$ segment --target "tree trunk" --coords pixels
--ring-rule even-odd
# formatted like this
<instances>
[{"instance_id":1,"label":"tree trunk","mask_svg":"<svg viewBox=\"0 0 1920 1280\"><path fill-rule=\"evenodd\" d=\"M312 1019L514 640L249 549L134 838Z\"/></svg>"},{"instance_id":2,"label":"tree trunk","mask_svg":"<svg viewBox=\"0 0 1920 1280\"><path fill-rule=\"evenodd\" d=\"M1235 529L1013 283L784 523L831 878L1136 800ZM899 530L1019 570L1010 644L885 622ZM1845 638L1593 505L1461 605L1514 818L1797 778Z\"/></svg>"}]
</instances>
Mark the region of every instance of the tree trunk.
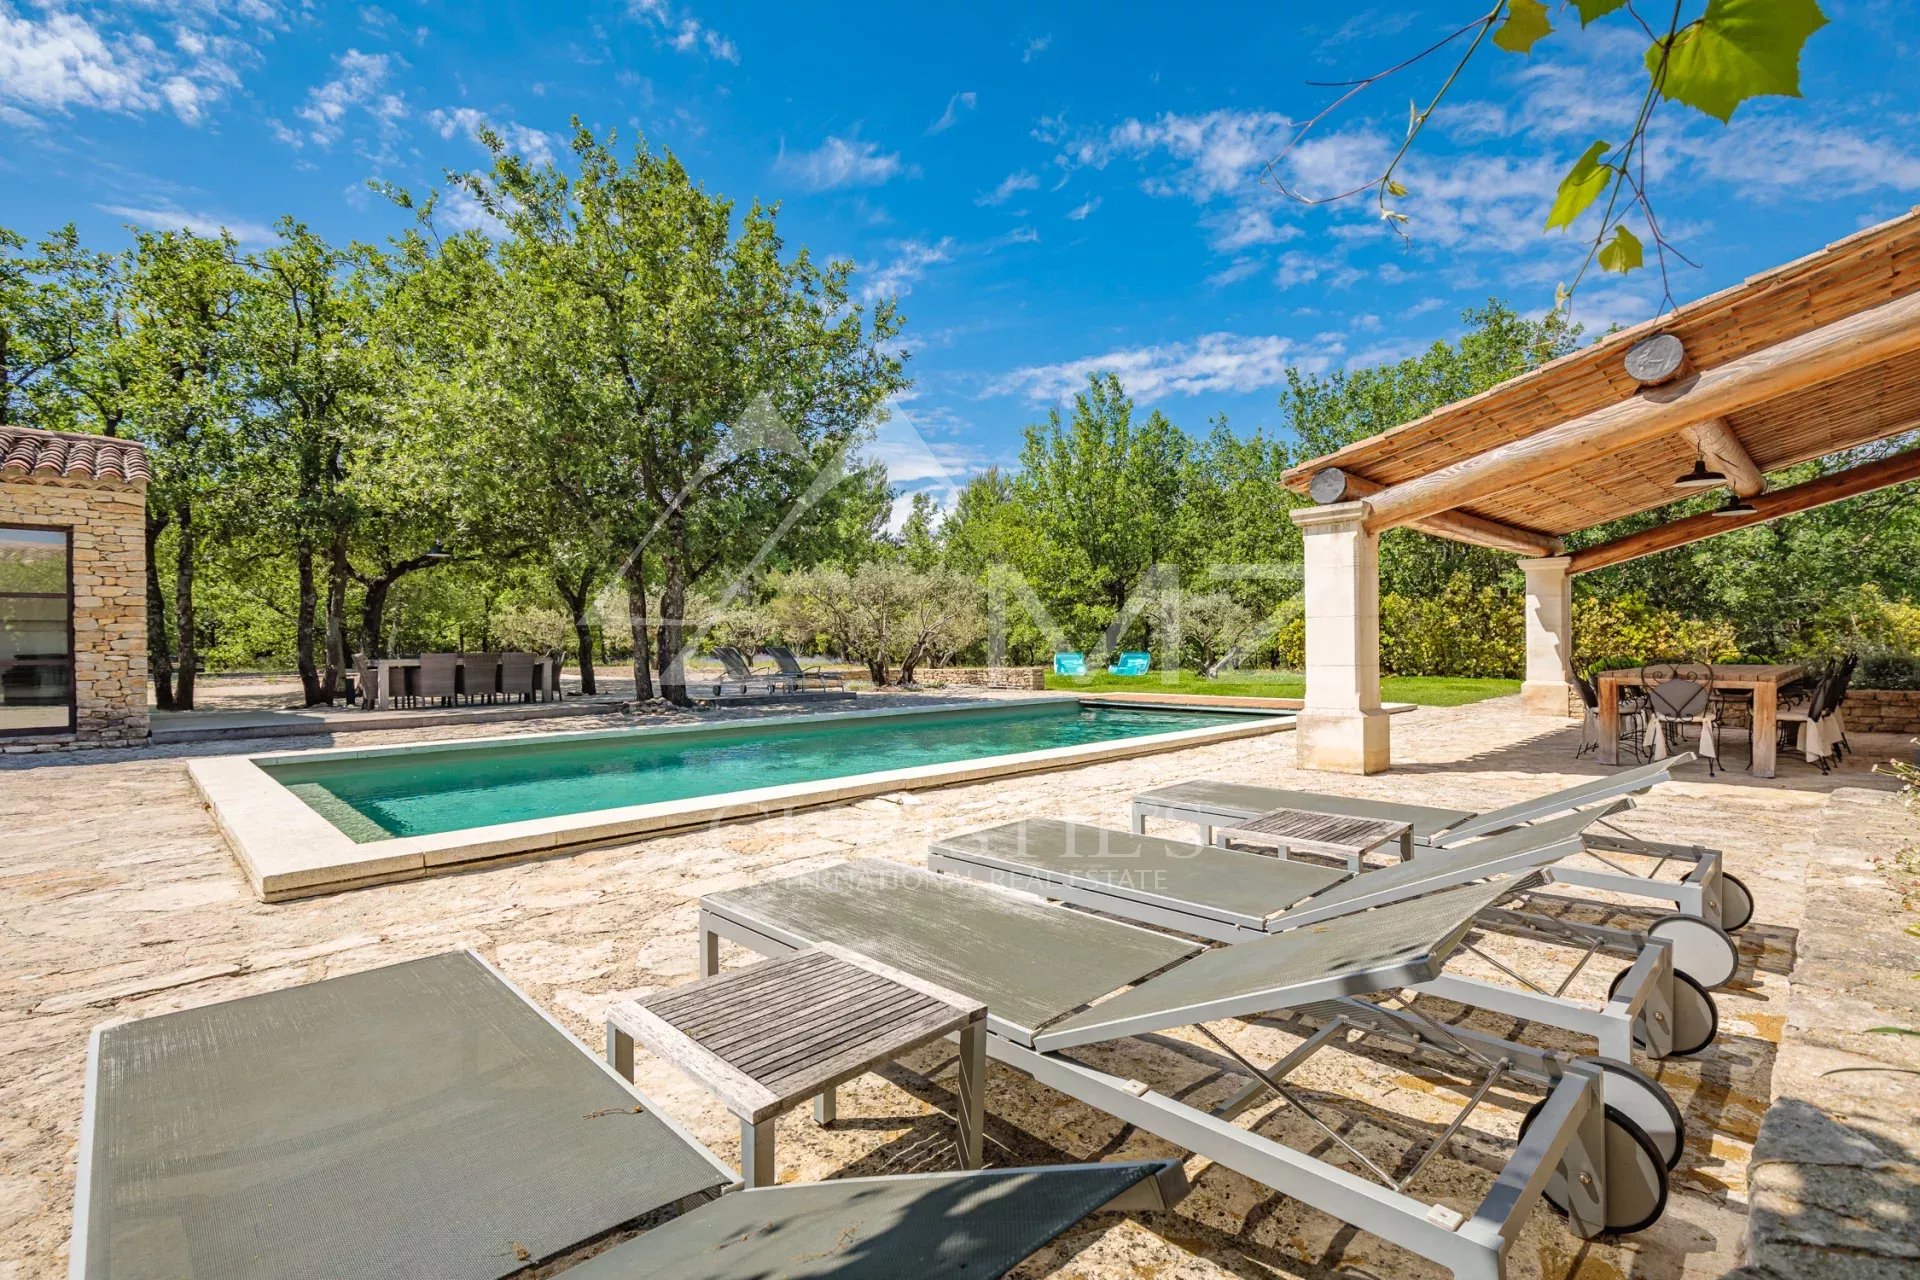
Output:
<instances>
[{"instance_id":1,"label":"tree trunk","mask_svg":"<svg viewBox=\"0 0 1920 1280\"><path fill-rule=\"evenodd\" d=\"M651 667L651 655L643 557L636 553L623 572L623 578L628 590L629 623L633 646L632 659L636 701L650 701L654 695Z\"/></svg>"},{"instance_id":2,"label":"tree trunk","mask_svg":"<svg viewBox=\"0 0 1920 1280\"><path fill-rule=\"evenodd\" d=\"M156 557L157 547L169 519L149 511L146 520L146 567L148 634L148 667L158 709L165 711L175 710L167 608Z\"/></svg>"},{"instance_id":3,"label":"tree trunk","mask_svg":"<svg viewBox=\"0 0 1920 1280\"><path fill-rule=\"evenodd\" d=\"M360 651L369 657L386 656L380 642L381 631L384 624L384 612L395 577L383 573L365 584L360 631Z\"/></svg>"},{"instance_id":4,"label":"tree trunk","mask_svg":"<svg viewBox=\"0 0 1920 1280\"><path fill-rule=\"evenodd\" d=\"M876 689L887 685L888 665L887 659L883 656L878 657L869 657L864 660L872 682Z\"/></svg>"},{"instance_id":5,"label":"tree trunk","mask_svg":"<svg viewBox=\"0 0 1920 1280\"><path fill-rule=\"evenodd\" d=\"M194 707L198 636L194 596L197 535L192 522L193 512L190 500L182 499L177 510L178 537L176 553L175 613L179 661L174 704L177 710L192 711Z\"/></svg>"},{"instance_id":6,"label":"tree trunk","mask_svg":"<svg viewBox=\"0 0 1920 1280\"><path fill-rule=\"evenodd\" d=\"M318 595L315 577L313 548L303 545L297 550L298 602L296 616L296 635L297 665L303 688L304 705L313 706L323 701L322 689L315 661L315 638Z\"/></svg>"},{"instance_id":7,"label":"tree trunk","mask_svg":"<svg viewBox=\"0 0 1920 1280\"><path fill-rule=\"evenodd\" d=\"M322 699L331 705L341 689L341 680L347 665L345 616L348 584L351 573L344 530L335 532L329 546L325 628L326 665L321 682Z\"/></svg>"},{"instance_id":8,"label":"tree trunk","mask_svg":"<svg viewBox=\"0 0 1920 1280\"><path fill-rule=\"evenodd\" d=\"M556 570L553 576L555 586L569 607L575 632L581 672L582 694L589 696L597 694L591 627L587 611L594 576L593 569L583 570L578 580L570 580Z\"/></svg>"},{"instance_id":9,"label":"tree trunk","mask_svg":"<svg viewBox=\"0 0 1920 1280\"><path fill-rule=\"evenodd\" d=\"M681 558L677 551L663 557L663 589L660 644L658 658L662 696L677 706L690 706L691 702L686 689L683 647L685 634L686 583Z\"/></svg>"}]
</instances>

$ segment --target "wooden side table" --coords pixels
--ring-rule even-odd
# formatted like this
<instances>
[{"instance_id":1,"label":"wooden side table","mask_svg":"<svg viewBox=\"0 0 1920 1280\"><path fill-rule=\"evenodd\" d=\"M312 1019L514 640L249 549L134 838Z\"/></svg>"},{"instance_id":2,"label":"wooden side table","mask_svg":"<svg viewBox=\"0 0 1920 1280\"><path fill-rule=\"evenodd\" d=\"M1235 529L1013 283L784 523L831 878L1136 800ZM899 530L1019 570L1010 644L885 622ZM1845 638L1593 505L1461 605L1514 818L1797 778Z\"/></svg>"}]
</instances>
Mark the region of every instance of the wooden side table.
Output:
<instances>
[{"instance_id":1,"label":"wooden side table","mask_svg":"<svg viewBox=\"0 0 1920 1280\"><path fill-rule=\"evenodd\" d=\"M1413 857L1412 826L1409 822L1337 815L1281 808L1236 826L1219 828L1215 839L1279 851L1283 857L1291 851L1318 853L1343 858L1354 873L1362 870L1365 854L1389 842L1398 842L1402 861Z\"/></svg>"},{"instance_id":2,"label":"wooden side table","mask_svg":"<svg viewBox=\"0 0 1920 1280\"><path fill-rule=\"evenodd\" d=\"M630 1081L634 1074L634 1043L641 1043L706 1087L740 1121L742 1178L749 1189L775 1183L775 1118L809 1098L816 1098L816 1120L832 1122L834 1087L919 1046L957 1032L960 1044L959 1117L961 1164L971 1170L982 1166L986 1034L985 1005L841 948L822 946L704 979L639 1000L617 1003L608 1010L608 1056L614 1068Z\"/></svg>"}]
</instances>

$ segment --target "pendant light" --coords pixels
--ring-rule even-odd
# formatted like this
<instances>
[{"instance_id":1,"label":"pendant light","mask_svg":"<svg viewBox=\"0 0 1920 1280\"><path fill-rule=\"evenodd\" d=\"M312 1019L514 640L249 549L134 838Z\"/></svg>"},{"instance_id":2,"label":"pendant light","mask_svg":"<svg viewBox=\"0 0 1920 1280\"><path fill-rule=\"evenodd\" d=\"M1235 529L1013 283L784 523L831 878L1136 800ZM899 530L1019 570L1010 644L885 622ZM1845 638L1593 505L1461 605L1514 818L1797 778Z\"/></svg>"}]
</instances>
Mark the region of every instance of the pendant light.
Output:
<instances>
[{"instance_id":1,"label":"pendant light","mask_svg":"<svg viewBox=\"0 0 1920 1280\"><path fill-rule=\"evenodd\" d=\"M1755 512L1755 508L1745 499L1731 493L1724 505L1710 513L1717 517L1736 517L1750 515Z\"/></svg>"},{"instance_id":2,"label":"pendant light","mask_svg":"<svg viewBox=\"0 0 1920 1280\"><path fill-rule=\"evenodd\" d=\"M1696 455L1692 468L1672 482L1674 487L1684 489L1700 489L1717 487L1727 483L1725 476L1708 468L1705 463L1703 453L1696 444Z\"/></svg>"}]
</instances>

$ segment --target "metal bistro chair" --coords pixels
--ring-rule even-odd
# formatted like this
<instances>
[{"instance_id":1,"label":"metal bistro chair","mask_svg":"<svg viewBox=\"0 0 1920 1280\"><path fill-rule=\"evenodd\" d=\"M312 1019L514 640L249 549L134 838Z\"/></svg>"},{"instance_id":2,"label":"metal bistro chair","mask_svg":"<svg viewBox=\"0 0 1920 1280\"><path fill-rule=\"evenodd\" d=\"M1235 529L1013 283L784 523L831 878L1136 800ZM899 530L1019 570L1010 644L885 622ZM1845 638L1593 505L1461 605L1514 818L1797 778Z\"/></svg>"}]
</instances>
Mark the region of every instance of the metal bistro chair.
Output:
<instances>
[{"instance_id":1,"label":"metal bistro chair","mask_svg":"<svg viewBox=\"0 0 1920 1280\"><path fill-rule=\"evenodd\" d=\"M1853 749L1846 735L1843 712L1850 684L1857 665L1857 654L1850 652L1843 656L1831 681L1828 712L1831 719L1830 729L1836 765L1840 761L1842 753L1852 754Z\"/></svg>"},{"instance_id":2,"label":"metal bistro chair","mask_svg":"<svg viewBox=\"0 0 1920 1280\"><path fill-rule=\"evenodd\" d=\"M1836 663L1832 670L1813 685L1810 698L1802 705L1781 708L1778 712L1779 748L1790 751L1799 749L1809 762L1816 764L1824 776L1838 759L1839 743L1828 744L1823 737L1830 724L1832 709L1831 700L1840 666ZM1807 735L1804 741L1796 740L1796 733Z\"/></svg>"},{"instance_id":3,"label":"metal bistro chair","mask_svg":"<svg viewBox=\"0 0 1920 1280\"><path fill-rule=\"evenodd\" d=\"M409 695L417 701L437 701L444 706L456 705L459 693L459 656L454 653L425 653L421 655L415 684Z\"/></svg>"},{"instance_id":4,"label":"metal bistro chair","mask_svg":"<svg viewBox=\"0 0 1920 1280\"><path fill-rule=\"evenodd\" d=\"M1573 678L1583 704L1584 713L1581 742L1576 752L1576 759L1598 750L1600 730L1600 700L1597 680L1592 676L1574 672ZM1645 760L1646 750L1643 738L1646 709L1643 699L1623 690L1618 695L1620 732L1618 741L1638 760Z\"/></svg>"},{"instance_id":5,"label":"metal bistro chair","mask_svg":"<svg viewBox=\"0 0 1920 1280\"><path fill-rule=\"evenodd\" d=\"M533 654L522 652L511 651L501 654L500 677L500 695L507 700L517 698L523 702L532 700L536 692L537 665Z\"/></svg>"},{"instance_id":6,"label":"metal bistro chair","mask_svg":"<svg viewBox=\"0 0 1920 1280\"><path fill-rule=\"evenodd\" d=\"M1717 746L1710 684L1682 675L1671 666L1661 664L1643 668L1641 680L1648 699L1650 716L1645 738L1656 759L1683 743L1685 726L1698 724L1700 735L1700 755L1707 761L1710 777L1715 776Z\"/></svg>"}]
</instances>

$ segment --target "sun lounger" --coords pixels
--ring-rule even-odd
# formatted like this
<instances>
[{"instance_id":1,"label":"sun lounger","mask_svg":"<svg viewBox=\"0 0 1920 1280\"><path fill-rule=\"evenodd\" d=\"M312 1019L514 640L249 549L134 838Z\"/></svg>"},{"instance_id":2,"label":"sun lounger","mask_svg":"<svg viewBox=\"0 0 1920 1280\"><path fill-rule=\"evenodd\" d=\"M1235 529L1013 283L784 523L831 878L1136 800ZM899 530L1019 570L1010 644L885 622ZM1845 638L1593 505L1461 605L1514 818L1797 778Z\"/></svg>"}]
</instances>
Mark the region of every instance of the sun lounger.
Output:
<instances>
[{"instance_id":1,"label":"sun lounger","mask_svg":"<svg viewBox=\"0 0 1920 1280\"><path fill-rule=\"evenodd\" d=\"M71 1265L74 1280L353 1276L493 1280L576 1254L640 1220L681 1212L675 1223L616 1246L571 1272L585 1277L998 1275L1090 1211L1114 1200L1159 1208L1185 1189L1177 1166L1119 1164L839 1182L719 1195L736 1181L733 1171L598 1060L475 954L458 952L96 1030L89 1050ZM782 1240L806 1249L781 1257Z\"/></svg>"},{"instance_id":2,"label":"sun lounger","mask_svg":"<svg viewBox=\"0 0 1920 1280\"><path fill-rule=\"evenodd\" d=\"M1150 653L1142 651L1127 651L1119 654L1113 663L1109 664L1108 671L1110 675L1126 677L1139 677L1147 675L1150 669L1151 657Z\"/></svg>"},{"instance_id":3,"label":"sun lounger","mask_svg":"<svg viewBox=\"0 0 1920 1280\"><path fill-rule=\"evenodd\" d=\"M1350 920L1369 908L1415 900L1498 875L1521 877L1475 921L1478 928L1527 940L1528 961L1515 968L1469 943L1461 944L1520 985L1443 972L1416 988L1420 993L1594 1038L1602 1055L1629 1061L1637 1044L1652 1057L1682 1056L1705 1049L1717 1031L1717 1011L1709 991L1680 964L1675 943L1661 935L1571 922L1522 910L1535 876L1578 849L1581 833L1600 813L1590 810L1361 873L1232 849L1181 842L1055 820L1030 819L942 839L929 847L929 870L962 875L1190 935L1228 943ZM1601 1007L1564 995L1575 976L1599 953L1626 961ZM1561 972L1559 956L1572 953L1572 969Z\"/></svg>"},{"instance_id":4,"label":"sun lounger","mask_svg":"<svg viewBox=\"0 0 1920 1280\"><path fill-rule=\"evenodd\" d=\"M1670 771L1694 758L1685 754L1615 773L1485 813L1197 779L1139 793L1133 798L1133 830L1144 834L1147 818L1163 818L1201 826L1204 839L1212 841L1213 829L1284 808L1412 822L1415 844L1440 848L1620 797L1643 792L1670 779ZM1721 852L1706 847L1649 841L1603 823L1612 833L1588 832L1585 852L1601 866L1556 866L1551 877L1557 883L1598 889L1674 903L1676 910L1732 932L1744 926L1753 914L1753 896L1741 880L1723 871ZM1658 878L1669 861L1690 867L1679 880ZM1619 862L1624 857L1653 860L1651 869L1641 872Z\"/></svg>"},{"instance_id":5,"label":"sun lounger","mask_svg":"<svg viewBox=\"0 0 1920 1280\"><path fill-rule=\"evenodd\" d=\"M1218 949L960 878L870 860L703 897L700 916L702 969L712 972L722 936L768 956L834 942L987 1004L988 1055L1043 1084L1452 1270L1461 1280L1491 1280L1503 1274L1505 1254L1542 1195L1559 1207L1578 1236L1642 1229L1664 1207L1667 1158L1635 1115L1671 1127L1678 1119L1660 1088L1630 1066L1566 1058L1465 1034L1371 1001L1405 985L1430 980L1482 911L1510 891L1506 883L1470 885L1376 909L1356 918ZM1231 1121L1251 1104L1247 1092L1277 1095L1317 1124L1315 1140L1348 1143L1286 1079L1314 1052L1353 1046L1347 1037L1317 1032L1276 1064L1257 1067L1207 1024L1287 1011L1343 1016L1351 999L1400 1039L1477 1077L1463 1112L1397 1177L1353 1147L1335 1164ZM1408 1188L1494 1085L1537 1087L1544 1093L1517 1145L1480 1201L1464 1215L1422 1199ZM1190 1090L1177 1097L1092 1065L1067 1051L1100 1044L1103 1063L1125 1058L1127 1037L1195 1027L1245 1070L1249 1088L1210 1112Z\"/></svg>"},{"instance_id":6,"label":"sun lounger","mask_svg":"<svg viewBox=\"0 0 1920 1280\"><path fill-rule=\"evenodd\" d=\"M1065 677L1084 677L1088 675L1085 654L1076 652L1056 652L1053 658L1053 674Z\"/></svg>"},{"instance_id":7,"label":"sun lounger","mask_svg":"<svg viewBox=\"0 0 1920 1280\"><path fill-rule=\"evenodd\" d=\"M816 669L810 670L804 667L790 649L780 646L767 645L764 650L774 661L781 674L794 680L803 689L808 681L813 681L817 687L824 689L837 689L845 687L845 677L840 673Z\"/></svg>"}]
</instances>

